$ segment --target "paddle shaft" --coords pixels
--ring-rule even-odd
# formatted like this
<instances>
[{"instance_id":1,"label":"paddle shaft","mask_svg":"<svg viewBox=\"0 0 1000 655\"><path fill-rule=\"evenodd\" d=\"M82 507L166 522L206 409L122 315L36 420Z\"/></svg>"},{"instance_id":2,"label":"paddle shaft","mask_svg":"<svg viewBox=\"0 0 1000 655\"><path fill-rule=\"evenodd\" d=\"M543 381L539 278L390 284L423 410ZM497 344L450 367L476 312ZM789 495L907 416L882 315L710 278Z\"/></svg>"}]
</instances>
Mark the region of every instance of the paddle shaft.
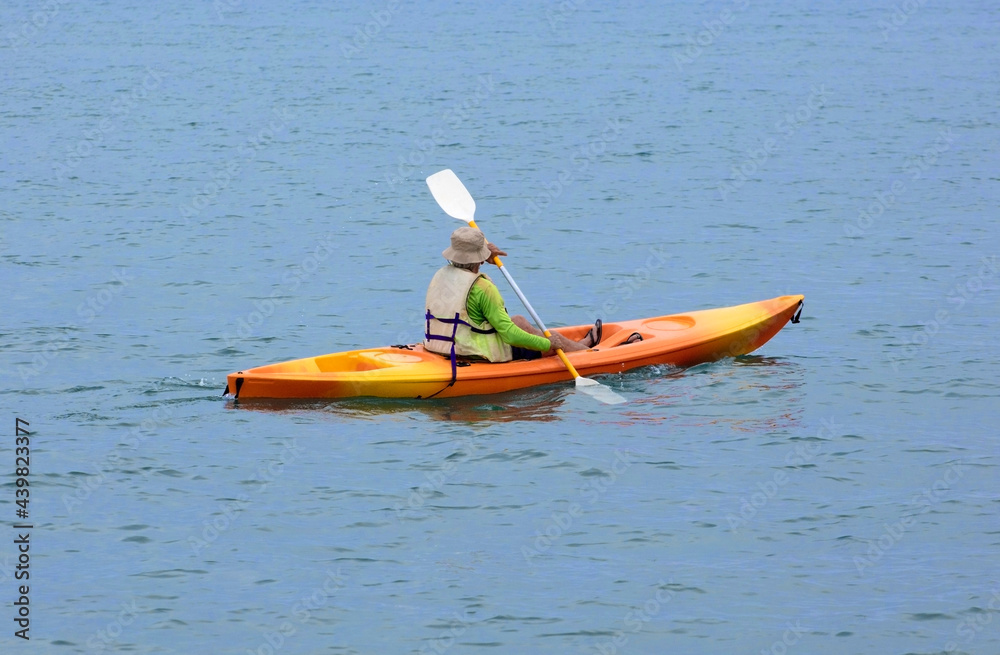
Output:
<instances>
[{"instance_id":1,"label":"paddle shaft","mask_svg":"<svg viewBox=\"0 0 1000 655\"><path fill-rule=\"evenodd\" d=\"M538 327L547 338L551 338L551 333L544 324L514 280L512 276L504 266L499 256L494 256L493 260L496 264ZM575 379L581 377L562 349L557 348L556 353L560 358L565 366ZM474 220L469 220L469 226L481 230Z\"/></svg>"}]
</instances>

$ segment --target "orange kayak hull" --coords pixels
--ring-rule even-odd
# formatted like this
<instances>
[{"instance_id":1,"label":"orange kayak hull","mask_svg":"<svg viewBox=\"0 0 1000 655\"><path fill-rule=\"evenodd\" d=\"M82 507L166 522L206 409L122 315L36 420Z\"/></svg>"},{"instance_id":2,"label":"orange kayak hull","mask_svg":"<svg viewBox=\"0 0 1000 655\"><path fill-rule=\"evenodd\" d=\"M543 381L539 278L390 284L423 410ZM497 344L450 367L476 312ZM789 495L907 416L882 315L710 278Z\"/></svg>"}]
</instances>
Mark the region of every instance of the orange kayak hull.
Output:
<instances>
[{"instance_id":1,"label":"orange kayak hull","mask_svg":"<svg viewBox=\"0 0 1000 655\"><path fill-rule=\"evenodd\" d=\"M441 398L499 393L534 386L567 381L573 379L557 357L499 363L461 362L453 384L450 360L417 344L341 352L278 363L228 374L226 393L238 398L328 399L358 397L409 398ZM753 352L772 338L801 308L804 296L792 295L737 306L604 324L602 342L592 349L567 354L581 376L620 373L638 367L661 364L685 367ZM591 325L557 328L566 338L581 339ZM622 343L637 331L644 339L630 344Z\"/></svg>"}]
</instances>

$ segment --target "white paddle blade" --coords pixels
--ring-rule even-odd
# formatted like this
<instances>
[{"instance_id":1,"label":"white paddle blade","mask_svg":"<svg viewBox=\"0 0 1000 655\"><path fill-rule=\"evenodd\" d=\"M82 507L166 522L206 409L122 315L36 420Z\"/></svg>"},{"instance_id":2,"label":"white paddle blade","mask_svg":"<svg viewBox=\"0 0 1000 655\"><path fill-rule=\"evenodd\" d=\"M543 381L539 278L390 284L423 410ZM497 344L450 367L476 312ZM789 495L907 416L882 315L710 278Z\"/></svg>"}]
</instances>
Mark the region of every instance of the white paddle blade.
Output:
<instances>
[{"instance_id":1,"label":"white paddle blade","mask_svg":"<svg viewBox=\"0 0 1000 655\"><path fill-rule=\"evenodd\" d=\"M473 198L459 179L451 169L446 169L427 177L426 182L433 196L439 205L446 213L454 218L468 222L474 220L476 206Z\"/></svg>"},{"instance_id":2,"label":"white paddle blade","mask_svg":"<svg viewBox=\"0 0 1000 655\"><path fill-rule=\"evenodd\" d=\"M606 404L621 404L627 402L626 398L618 394L606 386L594 380L582 376L575 378L576 389L589 395L597 400Z\"/></svg>"}]
</instances>

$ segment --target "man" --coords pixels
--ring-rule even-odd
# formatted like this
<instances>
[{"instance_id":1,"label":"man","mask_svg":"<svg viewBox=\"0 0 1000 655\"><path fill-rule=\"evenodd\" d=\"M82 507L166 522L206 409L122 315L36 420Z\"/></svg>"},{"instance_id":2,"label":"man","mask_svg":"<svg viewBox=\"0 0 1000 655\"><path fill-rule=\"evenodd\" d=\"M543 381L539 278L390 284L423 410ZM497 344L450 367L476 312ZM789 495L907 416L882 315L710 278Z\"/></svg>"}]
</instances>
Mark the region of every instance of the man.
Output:
<instances>
[{"instance_id":1,"label":"man","mask_svg":"<svg viewBox=\"0 0 1000 655\"><path fill-rule=\"evenodd\" d=\"M521 315L508 316L500 293L489 277L478 270L485 261L496 264L495 257L508 254L486 240L481 231L470 227L460 227L451 234L451 246L441 253L449 262L435 274L429 286L426 299L425 349L451 357L454 362L456 356L481 358L493 362L503 362L518 359L533 359L554 355L556 347L568 352L588 349L599 343L601 336L601 321L580 341L570 340L555 332L548 339Z\"/></svg>"}]
</instances>

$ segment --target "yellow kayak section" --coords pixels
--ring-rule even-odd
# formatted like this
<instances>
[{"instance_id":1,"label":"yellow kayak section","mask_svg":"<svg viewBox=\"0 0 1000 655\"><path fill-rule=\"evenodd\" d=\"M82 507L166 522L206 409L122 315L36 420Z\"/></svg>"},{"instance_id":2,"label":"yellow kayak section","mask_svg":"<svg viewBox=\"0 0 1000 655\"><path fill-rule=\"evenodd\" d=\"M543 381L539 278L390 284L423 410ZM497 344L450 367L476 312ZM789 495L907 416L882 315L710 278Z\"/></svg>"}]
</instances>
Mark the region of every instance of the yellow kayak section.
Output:
<instances>
[{"instance_id":1,"label":"yellow kayak section","mask_svg":"<svg viewBox=\"0 0 1000 655\"><path fill-rule=\"evenodd\" d=\"M450 358L424 350L420 343L341 352L272 364L228 374L225 394L241 400L252 398L326 399L358 397L409 398L441 398L498 393L574 379L557 357L499 363L460 361L453 382ZM685 367L753 352L772 338L790 320L797 322L805 296L791 295L736 306L603 324L603 340L592 349L566 354L581 376L617 373L644 366L663 364ZM590 325L555 328L568 339L579 340L591 329ZM624 344L632 333L639 333L643 340Z\"/></svg>"}]
</instances>

